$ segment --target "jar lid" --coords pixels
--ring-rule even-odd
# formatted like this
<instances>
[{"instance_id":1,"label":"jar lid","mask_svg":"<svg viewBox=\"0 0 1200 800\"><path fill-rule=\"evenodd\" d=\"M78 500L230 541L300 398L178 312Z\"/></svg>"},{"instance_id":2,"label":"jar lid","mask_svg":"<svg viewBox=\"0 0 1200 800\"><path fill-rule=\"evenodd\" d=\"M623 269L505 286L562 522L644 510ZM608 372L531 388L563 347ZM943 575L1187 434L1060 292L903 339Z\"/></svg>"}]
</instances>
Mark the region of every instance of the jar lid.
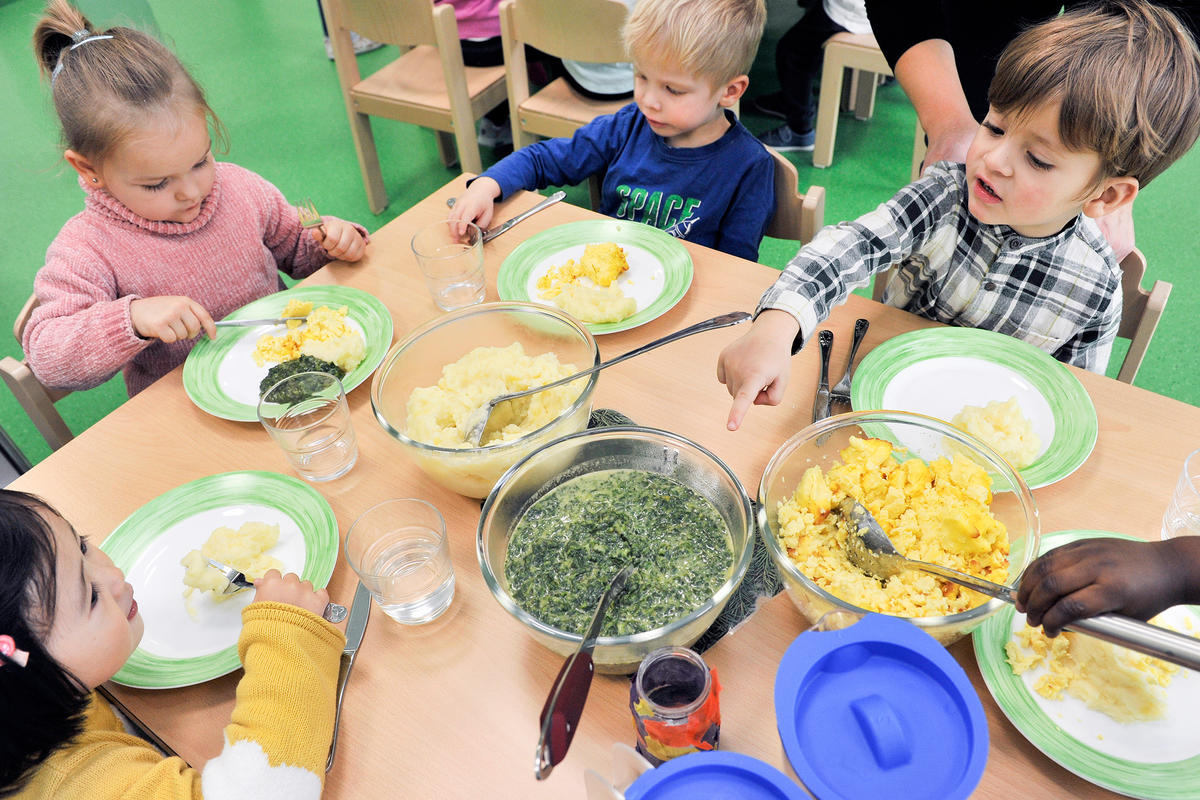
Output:
<instances>
[{"instance_id":1,"label":"jar lid","mask_svg":"<svg viewBox=\"0 0 1200 800\"><path fill-rule=\"evenodd\" d=\"M811 800L796 782L771 765L759 760L739 753L715 751L699 751L675 758L641 775L624 793L625 800L701 800L705 798L737 798L741 800Z\"/></svg>"},{"instance_id":2,"label":"jar lid","mask_svg":"<svg viewBox=\"0 0 1200 800\"><path fill-rule=\"evenodd\" d=\"M774 685L777 726L788 759L807 789L822 800L854 800L887 796L949 800L968 797L982 776L990 746L986 718L980 699L960 665L933 637L903 619L872 613L844 630L804 632L791 644L781 660Z\"/></svg>"}]
</instances>

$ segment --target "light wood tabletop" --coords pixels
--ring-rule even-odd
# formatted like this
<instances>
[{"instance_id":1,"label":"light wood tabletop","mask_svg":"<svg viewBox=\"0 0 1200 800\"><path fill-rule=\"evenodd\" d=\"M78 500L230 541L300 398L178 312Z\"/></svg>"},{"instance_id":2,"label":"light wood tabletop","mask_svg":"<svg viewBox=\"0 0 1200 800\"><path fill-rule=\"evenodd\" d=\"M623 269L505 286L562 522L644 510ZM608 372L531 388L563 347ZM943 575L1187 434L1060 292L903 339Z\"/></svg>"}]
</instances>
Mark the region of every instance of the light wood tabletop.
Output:
<instances>
[{"instance_id":1,"label":"light wood tabletop","mask_svg":"<svg viewBox=\"0 0 1200 800\"><path fill-rule=\"evenodd\" d=\"M333 507L342 536L359 513L383 499L408 496L428 499L445 515L458 587L449 612L421 628L399 625L374 607L344 700L336 764L327 778L326 798L584 797L584 769L610 774L611 743L634 741L626 677L598 675L569 755L543 783L533 779L539 712L563 659L540 646L492 599L474 554L480 502L454 494L425 477L374 419L367 382L348 395L361 453L357 464L345 478L313 486ZM257 423L240 423L212 417L188 401L178 368L106 417L10 485L43 496L84 534L102 539L133 511L171 488L206 475L239 470L268 470L291 474L282 454ZM1198 443L1200 409L1072 367L1092 398L1099 418L1099 438L1088 461L1071 476L1035 492L1043 532L1074 528L1112 530L1154 539L1181 462ZM790 384L781 406L752 408L739 432L725 430L730 398L715 377L716 354L748 328L739 326L691 337L602 372L593 405L617 409L643 425L667 429L700 443L726 462L754 497L767 460L786 439L808 424L817 373L816 347L807 347L794 358ZM762 603L754 615L705 654L723 681L721 748L758 757L791 774L776 730L772 688L779 659L790 642L809 626L784 593ZM373 234L365 259L357 264L332 263L305 282L354 286L378 297L392 313L397 338L437 313L408 245L417 226L446 217L446 199L460 193L466 179L460 176ZM151 691L108 686L119 703L167 746L198 768L220 751L240 671L190 688ZM975 795L979 798L1112 796L1061 768L1027 742L1002 713L981 680L968 639L949 648L968 673L987 711L991 743L988 765ZM605 359L670 332L727 311L751 310L777 271L685 242L695 266L692 287L670 312L638 328L597 338ZM824 325L835 332L832 373L841 375L856 317L872 322L859 357L894 335L935 324L853 295ZM598 215L561 202L522 222L485 246L489 301L496 300L496 271L511 250L537 231ZM329 586L332 599L349 604L357 579L340 557ZM497 207L496 220L506 219L542 198L522 192Z\"/></svg>"}]
</instances>

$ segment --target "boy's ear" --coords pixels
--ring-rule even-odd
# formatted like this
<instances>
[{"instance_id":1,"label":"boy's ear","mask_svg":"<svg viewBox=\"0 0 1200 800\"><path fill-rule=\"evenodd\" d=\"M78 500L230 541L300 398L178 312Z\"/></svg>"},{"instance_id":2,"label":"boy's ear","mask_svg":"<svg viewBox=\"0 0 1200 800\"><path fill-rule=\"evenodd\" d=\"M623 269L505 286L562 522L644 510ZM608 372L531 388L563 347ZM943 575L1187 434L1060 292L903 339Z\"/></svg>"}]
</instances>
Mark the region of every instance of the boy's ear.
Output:
<instances>
[{"instance_id":1,"label":"boy's ear","mask_svg":"<svg viewBox=\"0 0 1200 800\"><path fill-rule=\"evenodd\" d=\"M748 87L749 79L748 75L743 74L736 77L725 85L721 93L719 100L719 106L727 108L732 107L740 98L744 94Z\"/></svg>"},{"instance_id":2,"label":"boy's ear","mask_svg":"<svg viewBox=\"0 0 1200 800\"><path fill-rule=\"evenodd\" d=\"M103 178L91 161L81 154L71 149L67 149L64 153L64 158L77 172L86 182L95 187L103 187Z\"/></svg>"},{"instance_id":3,"label":"boy's ear","mask_svg":"<svg viewBox=\"0 0 1200 800\"><path fill-rule=\"evenodd\" d=\"M1140 185L1137 179L1131 176L1122 176L1106 179L1096 193L1084 203L1082 210L1085 215L1095 218L1104 216L1132 203L1138 192Z\"/></svg>"}]
</instances>

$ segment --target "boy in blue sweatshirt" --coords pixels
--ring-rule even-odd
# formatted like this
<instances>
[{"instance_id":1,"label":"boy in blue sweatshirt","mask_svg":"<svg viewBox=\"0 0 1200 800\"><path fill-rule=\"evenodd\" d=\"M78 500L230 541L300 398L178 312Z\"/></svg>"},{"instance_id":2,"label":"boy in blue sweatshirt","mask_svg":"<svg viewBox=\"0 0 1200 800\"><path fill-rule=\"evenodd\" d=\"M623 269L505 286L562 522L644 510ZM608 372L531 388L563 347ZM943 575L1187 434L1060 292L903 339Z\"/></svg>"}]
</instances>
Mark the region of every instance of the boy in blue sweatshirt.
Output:
<instances>
[{"instance_id":1,"label":"boy in blue sweatshirt","mask_svg":"<svg viewBox=\"0 0 1200 800\"><path fill-rule=\"evenodd\" d=\"M649 224L680 238L751 260L757 260L759 245L774 211L774 159L729 110L747 89L749 69L761 38L766 16L764 0L639 0L626 23L625 41L635 68L634 102L614 114L598 117L568 138L547 139L516 151L473 180L454 206L450 217L488 227L497 201L517 191L580 183L593 174L604 171L601 212L612 217Z\"/></svg>"}]
</instances>

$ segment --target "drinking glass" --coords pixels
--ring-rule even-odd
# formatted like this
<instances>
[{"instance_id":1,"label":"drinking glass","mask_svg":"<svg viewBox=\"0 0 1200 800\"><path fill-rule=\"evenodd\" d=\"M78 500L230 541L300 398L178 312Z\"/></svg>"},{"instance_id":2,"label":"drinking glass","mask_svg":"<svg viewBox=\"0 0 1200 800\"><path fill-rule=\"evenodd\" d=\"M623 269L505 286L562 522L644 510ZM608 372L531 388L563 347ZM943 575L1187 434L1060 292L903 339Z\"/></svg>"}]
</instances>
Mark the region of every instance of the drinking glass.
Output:
<instances>
[{"instance_id":1,"label":"drinking glass","mask_svg":"<svg viewBox=\"0 0 1200 800\"><path fill-rule=\"evenodd\" d=\"M1161 536L1163 540L1182 535L1200 535L1200 448L1189 454L1185 460L1175 488L1163 518Z\"/></svg>"},{"instance_id":2,"label":"drinking glass","mask_svg":"<svg viewBox=\"0 0 1200 800\"><path fill-rule=\"evenodd\" d=\"M384 501L370 508L357 518L347 533L344 544L346 559L383 611L398 622L410 625L419 625L433 621L448 608L453 598L455 583L444 520L437 508L420 499L403 498Z\"/></svg>"},{"instance_id":3,"label":"drinking glass","mask_svg":"<svg viewBox=\"0 0 1200 800\"><path fill-rule=\"evenodd\" d=\"M273 385L260 398L257 411L260 422L280 447L297 473L307 480L317 482L333 480L346 474L357 462L358 448L343 387L338 377L322 372L305 372L292 375Z\"/></svg>"},{"instance_id":4,"label":"drinking glass","mask_svg":"<svg viewBox=\"0 0 1200 800\"><path fill-rule=\"evenodd\" d=\"M481 229L473 223L446 220L423 227L413 237L411 246L435 303L444 310L453 310L482 302L485 296L485 285ZM460 227L465 228L462 233L457 233Z\"/></svg>"}]
</instances>

